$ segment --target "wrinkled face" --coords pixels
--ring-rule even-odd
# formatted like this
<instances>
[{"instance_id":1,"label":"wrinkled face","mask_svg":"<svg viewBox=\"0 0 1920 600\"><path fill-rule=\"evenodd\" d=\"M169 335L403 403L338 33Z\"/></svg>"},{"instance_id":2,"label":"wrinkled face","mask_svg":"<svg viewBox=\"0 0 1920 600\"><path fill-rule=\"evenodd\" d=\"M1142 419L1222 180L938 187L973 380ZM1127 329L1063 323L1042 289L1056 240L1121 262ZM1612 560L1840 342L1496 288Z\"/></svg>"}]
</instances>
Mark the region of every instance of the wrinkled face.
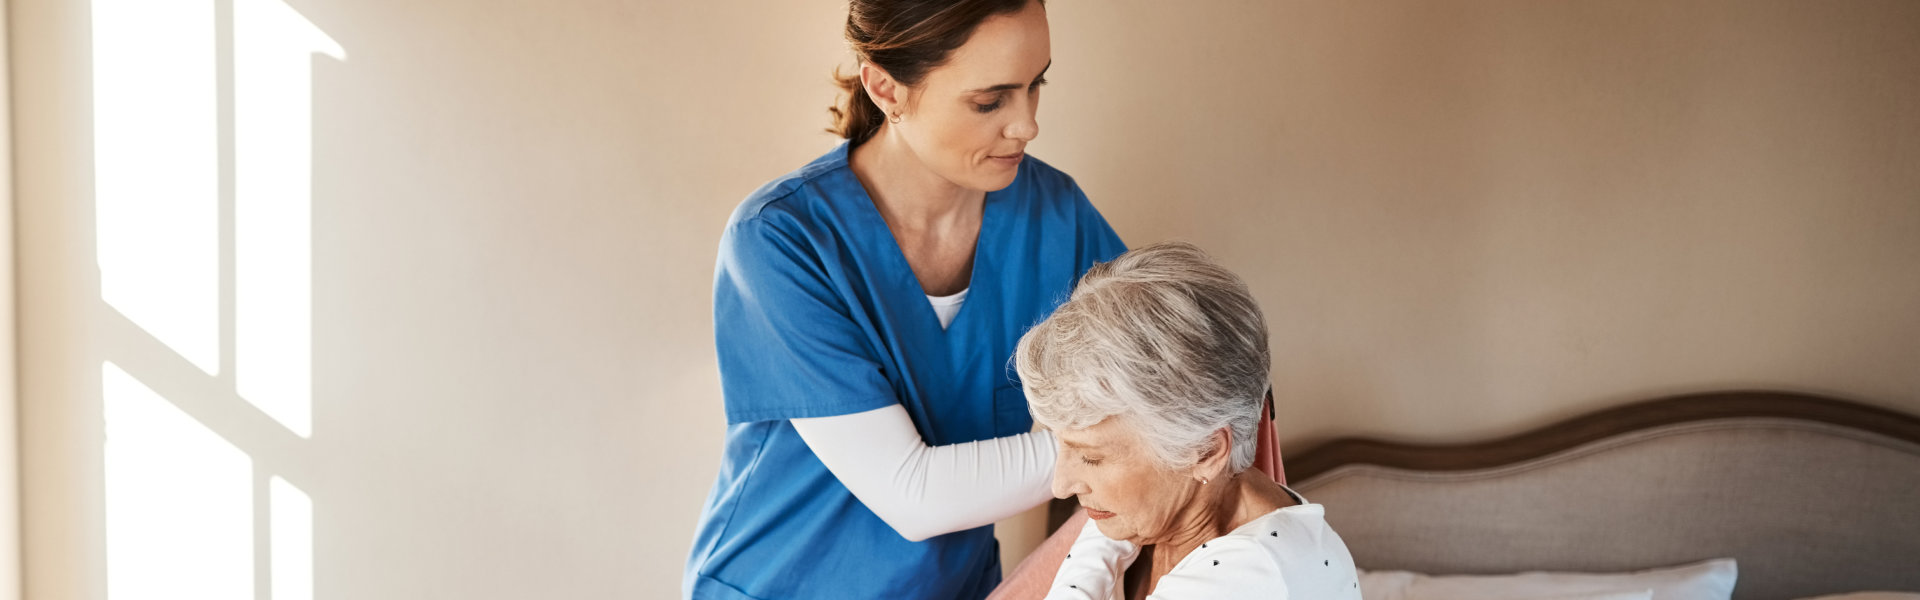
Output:
<instances>
[{"instance_id":1,"label":"wrinkled face","mask_svg":"<svg viewBox=\"0 0 1920 600\"><path fill-rule=\"evenodd\" d=\"M1013 181L1027 144L1039 134L1035 118L1044 73L1051 61L1049 33L1044 6L1031 1L1020 12L993 16L983 21L966 42L949 56L948 63L930 70L919 84L908 89L901 123L892 125L910 150L934 173L962 188L987 192L1004 188Z\"/></svg>"},{"instance_id":2,"label":"wrinkled face","mask_svg":"<svg viewBox=\"0 0 1920 600\"><path fill-rule=\"evenodd\" d=\"M1158 542L1174 530L1176 521L1192 518L1189 512L1201 506L1196 500L1201 485L1190 472L1169 470L1154 456L1123 418L1113 417L1084 429L1055 431L1060 447L1053 483L1053 492L1056 497L1076 496L1104 536L1144 545Z\"/></svg>"}]
</instances>

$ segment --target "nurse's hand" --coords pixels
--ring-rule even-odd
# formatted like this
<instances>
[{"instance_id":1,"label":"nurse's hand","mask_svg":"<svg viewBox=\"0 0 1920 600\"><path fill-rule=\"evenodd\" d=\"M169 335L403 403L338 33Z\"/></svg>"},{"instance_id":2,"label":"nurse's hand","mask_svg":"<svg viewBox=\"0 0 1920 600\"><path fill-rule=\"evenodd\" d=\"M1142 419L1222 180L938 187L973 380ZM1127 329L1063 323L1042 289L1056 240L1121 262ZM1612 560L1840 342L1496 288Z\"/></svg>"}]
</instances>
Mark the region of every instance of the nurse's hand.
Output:
<instances>
[{"instance_id":1,"label":"nurse's hand","mask_svg":"<svg viewBox=\"0 0 1920 600\"><path fill-rule=\"evenodd\" d=\"M1005 576L1001 584L989 595L987 600L1036 600L1044 598L1063 562L1070 553L1074 542L1088 519L1084 511L1075 511L1067 521L1039 545L1009 573Z\"/></svg>"},{"instance_id":2,"label":"nurse's hand","mask_svg":"<svg viewBox=\"0 0 1920 600\"><path fill-rule=\"evenodd\" d=\"M1113 596L1127 569L1139 555L1138 547L1129 542L1107 538L1092 526L1084 511L1076 510L1070 518L1007 576L988 598L992 600L1039 600L1043 598L1097 598L1103 600Z\"/></svg>"}]
</instances>

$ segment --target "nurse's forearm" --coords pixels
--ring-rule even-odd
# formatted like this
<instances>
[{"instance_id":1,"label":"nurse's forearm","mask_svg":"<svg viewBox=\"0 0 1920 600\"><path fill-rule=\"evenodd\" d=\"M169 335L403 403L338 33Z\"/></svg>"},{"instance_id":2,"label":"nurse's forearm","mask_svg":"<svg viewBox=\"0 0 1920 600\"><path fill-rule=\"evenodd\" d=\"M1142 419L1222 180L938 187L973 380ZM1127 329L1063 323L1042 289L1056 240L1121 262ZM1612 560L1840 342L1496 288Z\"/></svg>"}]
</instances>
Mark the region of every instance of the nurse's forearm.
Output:
<instances>
[{"instance_id":1,"label":"nurse's forearm","mask_svg":"<svg viewBox=\"0 0 1920 600\"><path fill-rule=\"evenodd\" d=\"M791 420L797 432L823 463L859 500L906 539L913 541L993 523L1035 506L1051 497L1050 482L1057 449L1051 432L1030 433L974 442L934 447L925 444L904 408L897 405L849 415Z\"/></svg>"}]
</instances>

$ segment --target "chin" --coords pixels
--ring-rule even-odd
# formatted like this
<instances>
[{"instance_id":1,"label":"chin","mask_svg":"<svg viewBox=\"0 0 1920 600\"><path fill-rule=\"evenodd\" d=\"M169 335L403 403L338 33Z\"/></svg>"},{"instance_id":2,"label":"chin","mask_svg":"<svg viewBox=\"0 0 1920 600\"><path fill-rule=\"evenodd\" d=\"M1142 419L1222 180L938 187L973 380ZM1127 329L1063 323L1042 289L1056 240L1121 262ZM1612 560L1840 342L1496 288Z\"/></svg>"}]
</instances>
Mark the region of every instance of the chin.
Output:
<instances>
[{"instance_id":1,"label":"chin","mask_svg":"<svg viewBox=\"0 0 1920 600\"><path fill-rule=\"evenodd\" d=\"M1094 522L1094 524L1100 531L1102 535L1110 539L1121 541L1125 541L1138 543L1136 539L1136 532L1131 528L1119 523L1114 523Z\"/></svg>"},{"instance_id":2,"label":"chin","mask_svg":"<svg viewBox=\"0 0 1920 600\"><path fill-rule=\"evenodd\" d=\"M1016 179L1017 172L1002 175L990 175L981 177L979 181L980 185L977 189L990 192L1000 190L1009 186Z\"/></svg>"}]
</instances>

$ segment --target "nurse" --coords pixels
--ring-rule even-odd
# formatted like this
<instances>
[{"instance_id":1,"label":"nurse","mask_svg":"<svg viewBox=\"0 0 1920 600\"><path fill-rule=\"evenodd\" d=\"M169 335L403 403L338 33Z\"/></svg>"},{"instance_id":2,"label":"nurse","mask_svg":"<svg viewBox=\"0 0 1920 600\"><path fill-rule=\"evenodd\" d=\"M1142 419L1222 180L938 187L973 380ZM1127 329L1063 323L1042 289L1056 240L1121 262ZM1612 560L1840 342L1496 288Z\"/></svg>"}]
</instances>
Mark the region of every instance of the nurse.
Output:
<instances>
[{"instance_id":1,"label":"nurse","mask_svg":"<svg viewBox=\"0 0 1920 600\"><path fill-rule=\"evenodd\" d=\"M1071 178L1024 152L1038 133L1035 115L1051 57L1045 7L1037 0L852 0L845 33L860 64L857 74L837 77L849 98L833 110L844 145L753 192L734 212L721 238L714 291L716 342L728 426L720 472L703 509L682 583L688 598L984 598L1001 579L992 523L1048 500L1056 440L1047 432L1033 433L1026 401L1008 363L1023 332L1050 314L1089 266L1124 252L1122 242Z\"/></svg>"}]
</instances>

